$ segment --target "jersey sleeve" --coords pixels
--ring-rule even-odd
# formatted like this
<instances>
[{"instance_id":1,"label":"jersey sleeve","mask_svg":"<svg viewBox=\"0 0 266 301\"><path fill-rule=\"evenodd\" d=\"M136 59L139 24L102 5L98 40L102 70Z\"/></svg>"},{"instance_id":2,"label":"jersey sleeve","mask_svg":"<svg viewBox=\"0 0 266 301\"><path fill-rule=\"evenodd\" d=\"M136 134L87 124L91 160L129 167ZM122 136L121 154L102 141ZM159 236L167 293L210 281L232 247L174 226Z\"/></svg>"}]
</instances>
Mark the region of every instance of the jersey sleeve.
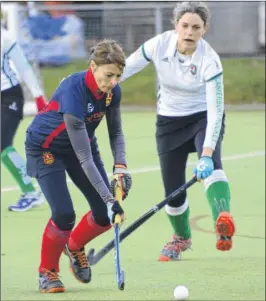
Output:
<instances>
[{"instance_id":1,"label":"jersey sleeve","mask_svg":"<svg viewBox=\"0 0 266 301\"><path fill-rule=\"evenodd\" d=\"M44 94L40 86L32 68L22 50L18 43L8 38L5 41L7 45L5 47L7 55L14 64L17 71L21 77L22 81L26 84L32 95L35 98Z\"/></svg>"},{"instance_id":2,"label":"jersey sleeve","mask_svg":"<svg viewBox=\"0 0 266 301\"><path fill-rule=\"evenodd\" d=\"M223 70L221 62L219 58L219 57L215 58L214 58L208 63L204 73L204 81L206 82L210 81L223 74Z\"/></svg>"},{"instance_id":3,"label":"jersey sleeve","mask_svg":"<svg viewBox=\"0 0 266 301\"><path fill-rule=\"evenodd\" d=\"M84 122L83 122L76 118L68 114L64 114L64 120L70 141L84 172L92 185L101 197L104 202L112 201L113 197L105 183L94 162L90 144L88 136Z\"/></svg>"},{"instance_id":4,"label":"jersey sleeve","mask_svg":"<svg viewBox=\"0 0 266 301\"><path fill-rule=\"evenodd\" d=\"M209 147L214 150L215 150L216 145L221 133L222 123L224 111L224 96L223 75L221 74L215 76L210 80L206 84L206 89L207 111L207 125L205 138L203 146L205 147Z\"/></svg>"},{"instance_id":5,"label":"jersey sleeve","mask_svg":"<svg viewBox=\"0 0 266 301\"><path fill-rule=\"evenodd\" d=\"M85 100L83 94L83 92L79 84L74 81L69 77L68 78L63 80L60 85L58 92L60 100L59 113L72 115L76 117L82 121L84 121L85 113Z\"/></svg>"},{"instance_id":6,"label":"jersey sleeve","mask_svg":"<svg viewBox=\"0 0 266 301\"><path fill-rule=\"evenodd\" d=\"M121 82L122 81L126 79L140 71L145 67L153 60L154 52L157 47L159 40L159 35L158 35L147 41L143 44L133 53L126 59L126 66L123 74L121 78Z\"/></svg>"},{"instance_id":7,"label":"jersey sleeve","mask_svg":"<svg viewBox=\"0 0 266 301\"><path fill-rule=\"evenodd\" d=\"M12 38L8 31L1 26L1 33L4 44L3 47L6 53L10 52L10 49L11 51L13 47L17 44L15 40L13 39Z\"/></svg>"},{"instance_id":8,"label":"jersey sleeve","mask_svg":"<svg viewBox=\"0 0 266 301\"><path fill-rule=\"evenodd\" d=\"M122 127L121 114L120 110L121 90L119 86L115 89L117 90L115 94L115 101L112 106L109 107L106 112L106 117L109 136L109 139L112 152L114 161L114 164L122 164L126 165L126 160L125 155L126 157L125 146L125 141L123 132Z\"/></svg>"}]
</instances>

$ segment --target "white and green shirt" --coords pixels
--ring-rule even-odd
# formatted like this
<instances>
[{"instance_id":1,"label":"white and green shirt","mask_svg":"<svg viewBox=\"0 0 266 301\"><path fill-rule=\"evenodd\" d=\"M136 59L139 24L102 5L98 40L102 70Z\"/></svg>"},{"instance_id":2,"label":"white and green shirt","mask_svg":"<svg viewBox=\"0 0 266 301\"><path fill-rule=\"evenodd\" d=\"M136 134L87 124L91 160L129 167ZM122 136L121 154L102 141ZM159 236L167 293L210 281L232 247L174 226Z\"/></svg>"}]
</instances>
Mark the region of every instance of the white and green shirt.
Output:
<instances>
[{"instance_id":1,"label":"white and green shirt","mask_svg":"<svg viewBox=\"0 0 266 301\"><path fill-rule=\"evenodd\" d=\"M206 137L204 143L204 147L210 147L214 150L220 133L224 108L223 77L223 71L221 62L219 56L205 40L201 39L194 54L190 56L184 56L177 51L177 40L178 36L176 32L172 30L158 35L147 41L136 51L127 58L126 63L126 67L121 79L123 81L141 70L152 61L156 70L159 83L159 89L157 97L157 114L165 116L186 116L203 111L207 111L208 119L208 123L206 131Z\"/></svg>"},{"instance_id":2,"label":"white and green shirt","mask_svg":"<svg viewBox=\"0 0 266 301\"><path fill-rule=\"evenodd\" d=\"M1 26L1 91L3 91L13 87L19 84L19 80L16 73L17 71L23 81L29 89L33 97L37 97L43 95L43 92L40 86L31 66L27 60L21 48L17 42L11 37L9 32Z\"/></svg>"}]
</instances>

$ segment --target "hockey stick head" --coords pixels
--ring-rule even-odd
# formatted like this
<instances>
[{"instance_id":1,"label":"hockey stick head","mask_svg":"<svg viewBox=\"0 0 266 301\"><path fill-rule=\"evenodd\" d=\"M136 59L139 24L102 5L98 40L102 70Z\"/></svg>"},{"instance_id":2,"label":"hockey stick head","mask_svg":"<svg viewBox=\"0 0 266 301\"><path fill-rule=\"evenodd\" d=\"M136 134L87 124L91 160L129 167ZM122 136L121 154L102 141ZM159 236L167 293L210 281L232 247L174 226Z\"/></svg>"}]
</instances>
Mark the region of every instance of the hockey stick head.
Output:
<instances>
[{"instance_id":1,"label":"hockey stick head","mask_svg":"<svg viewBox=\"0 0 266 301\"><path fill-rule=\"evenodd\" d=\"M123 270L121 270L120 279L119 284L118 282L118 287L120 290L124 290L125 284L125 274Z\"/></svg>"},{"instance_id":2,"label":"hockey stick head","mask_svg":"<svg viewBox=\"0 0 266 301\"><path fill-rule=\"evenodd\" d=\"M87 255L87 258L89 265L93 265L94 264L93 261L95 250L93 247L92 249L90 249Z\"/></svg>"}]
</instances>

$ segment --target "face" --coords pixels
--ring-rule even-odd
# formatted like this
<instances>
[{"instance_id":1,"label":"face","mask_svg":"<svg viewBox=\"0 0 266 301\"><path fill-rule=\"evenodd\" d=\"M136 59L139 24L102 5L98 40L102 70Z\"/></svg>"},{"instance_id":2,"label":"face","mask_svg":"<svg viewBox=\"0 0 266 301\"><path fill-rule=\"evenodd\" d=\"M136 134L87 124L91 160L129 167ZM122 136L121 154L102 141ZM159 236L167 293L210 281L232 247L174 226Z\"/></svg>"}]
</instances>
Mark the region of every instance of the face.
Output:
<instances>
[{"instance_id":1,"label":"face","mask_svg":"<svg viewBox=\"0 0 266 301\"><path fill-rule=\"evenodd\" d=\"M105 93L109 93L118 83L122 74L121 68L120 70L117 65L113 64L110 64L97 66L95 62L93 60L90 65L97 84L100 90Z\"/></svg>"},{"instance_id":2,"label":"face","mask_svg":"<svg viewBox=\"0 0 266 301\"><path fill-rule=\"evenodd\" d=\"M195 13L185 13L180 19L178 22L175 27L178 34L178 50L185 54L192 54L195 50L197 46L197 43L200 39L205 33L207 29L207 26L204 26L204 22L203 21L199 15Z\"/></svg>"}]
</instances>

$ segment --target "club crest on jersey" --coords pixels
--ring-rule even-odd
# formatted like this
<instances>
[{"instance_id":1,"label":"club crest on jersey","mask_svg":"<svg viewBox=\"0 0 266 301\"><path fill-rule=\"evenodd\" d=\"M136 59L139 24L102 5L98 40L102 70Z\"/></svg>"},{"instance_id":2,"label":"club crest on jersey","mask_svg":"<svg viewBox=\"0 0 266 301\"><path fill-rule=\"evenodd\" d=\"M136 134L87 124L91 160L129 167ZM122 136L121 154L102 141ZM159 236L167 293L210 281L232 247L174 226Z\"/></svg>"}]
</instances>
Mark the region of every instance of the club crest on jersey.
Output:
<instances>
[{"instance_id":1,"label":"club crest on jersey","mask_svg":"<svg viewBox=\"0 0 266 301\"><path fill-rule=\"evenodd\" d=\"M112 100L113 93L112 95L112 93L108 93L106 99L106 106L109 106Z\"/></svg>"},{"instance_id":2,"label":"club crest on jersey","mask_svg":"<svg viewBox=\"0 0 266 301\"><path fill-rule=\"evenodd\" d=\"M190 67L190 71L192 75L195 75L197 72L197 67L196 66L192 64Z\"/></svg>"},{"instance_id":3,"label":"club crest on jersey","mask_svg":"<svg viewBox=\"0 0 266 301\"><path fill-rule=\"evenodd\" d=\"M93 112L94 108L93 104L89 103L88 104L87 109L88 113L89 113Z\"/></svg>"},{"instance_id":4,"label":"club crest on jersey","mask_svg":"<svg viewBox=\"0 0 266 301\"><path fill-rule=\"evenodd\" d=\"M54 162L54 158L51 152L44 152L43 155L43 160L44 164L49 165L53 164Z\"/></svg>"}]
</instances>

